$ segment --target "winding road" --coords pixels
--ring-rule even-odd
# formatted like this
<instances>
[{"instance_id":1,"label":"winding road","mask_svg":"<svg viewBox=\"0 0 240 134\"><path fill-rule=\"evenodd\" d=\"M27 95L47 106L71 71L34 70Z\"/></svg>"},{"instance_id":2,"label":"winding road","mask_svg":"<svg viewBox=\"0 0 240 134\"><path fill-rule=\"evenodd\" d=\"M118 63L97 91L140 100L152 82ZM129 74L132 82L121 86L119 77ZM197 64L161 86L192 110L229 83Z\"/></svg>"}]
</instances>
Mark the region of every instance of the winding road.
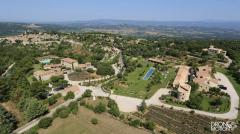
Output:
<instances>
[{"instance_id":1,"label":"winding road","mask_svg":"<svg viewBox=\"0 0 240 134\"><path fill-rule=\"evenodd\" d=\"M56 109L62 106L67 106L70 102L74 101L78 98L88 89L92 90L92 95L95 96L109 97L114 100L115 100L118 105L120 110L123 112L133 112L137 111L137 106L141 105L142 99L112 94L107 93L102 90L101 85L95 87L93 86L85 87L87 86L82 86L78 85L78 83L71 82L72 85L76 85L79 87L79 91L75 95L75 99L67 101L53 109L46 115L42 117L36 119L30 122L14 131L14 133L20 134L28 130L36 125L37 125L41 118L50 116L54 113ZM227 87L227 88L226 92L230 95L231 99L231 105L230 110L226 113L212 113L198 110L194 110L196 114L199 114L218 118L223 119L236 119L238 115L238 112L239 98L234 88L228 79L224 74L220 73L216 73L215 76L218 79L220 79L219 84L221 84ZM186 111L188 112L193 110L193 109L174 106L161 102L159 99L162 95L166 95L169 94L170 89L165 88L161 88L149 99L146 100L146 103L149 107L150 105L163 106L169 108L174 108L172 109Z\"/></svg>"},{"instance_id":2,"label":"winding road","mask_svg":"<svg viewBox=\"0 0 240 134\"><path fill-rule=\"evenodd\" d=\"M115 100L119 107L120 111L125 112L135 112L137 111L137 107L140 105L143 100L142 99L124 96L112 94L107 93L102 90L101 85L101 84L97 86L81 86L78 84L84 81L73 81L69 80L67 75L65 73L64 78L64 79L68 81L70 85L76 85L79 87L79 91L75 93L75 99L69 100L65 102L50 110L48 114L32 121L19 128L13 132L19 134L24 132L28 130L38 124L38 123L43 117L47 117L52 116L56 109L63 106L67 106L70 102L77 100L77 98L81 97L84 92L88 89L92 90L92 95L94 96L109 97L114 100ZM224 74L217 72L214 76L221 81L218 83L227 87L227 90L223 91L229 94L231 99L231 104L230 109L228 112L224 113L212 113L198 110L194 110L196 114L200 114L202 115L214 117L222 119L236 119L238 115L239 97L236 92L233 86L229 80ZM170 105L162 102L158 99L163 95L165 95L169 94L170 89L164 88L160 88L152 97L146 100L145 101L148 106L153 105L159 106L163 106L168 108L172 108L176 110L186 111L187 112L192 111L193 109L175 106ZM116 75L120 72L120 68L116 65L112 65L115 71L115 75ZM124 63L120 63L122 68ZM14 64L8 68L12 69L11 68ZM90 81L94 81L96 80L92 80Z\"/></svg>"}]
</instances>

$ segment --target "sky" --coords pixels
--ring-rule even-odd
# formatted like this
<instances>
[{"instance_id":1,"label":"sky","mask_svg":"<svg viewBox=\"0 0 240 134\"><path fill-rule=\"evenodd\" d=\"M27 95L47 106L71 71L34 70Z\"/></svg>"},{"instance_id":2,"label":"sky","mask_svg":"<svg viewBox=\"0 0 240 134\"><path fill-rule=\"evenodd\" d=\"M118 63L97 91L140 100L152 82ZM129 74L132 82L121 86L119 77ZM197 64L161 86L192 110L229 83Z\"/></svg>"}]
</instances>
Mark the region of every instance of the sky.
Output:
<instances>
[{"instance_id":1,"label":"sky","mask_svg":"<svg viewBox=\"0 0 240 134\"><path fill-rule=\"evenodd\" d=\"M90 20L106 19L127 20L135 20L158 21L240 21L240 0L0 0L0 21L21 22L54 22Z\"/></svg>"}]
</instances>

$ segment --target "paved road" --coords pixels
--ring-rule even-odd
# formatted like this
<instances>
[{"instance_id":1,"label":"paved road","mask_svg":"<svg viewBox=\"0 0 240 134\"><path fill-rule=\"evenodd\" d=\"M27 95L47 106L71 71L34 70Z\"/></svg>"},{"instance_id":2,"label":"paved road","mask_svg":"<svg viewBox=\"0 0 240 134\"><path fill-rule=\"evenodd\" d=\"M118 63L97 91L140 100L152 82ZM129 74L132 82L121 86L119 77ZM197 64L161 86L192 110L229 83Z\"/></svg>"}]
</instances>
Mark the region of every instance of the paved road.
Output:
<instances>
[{"instance_id":1,"label":"paved road","mask_svg":"<svg viewBox=\"0 0 240 134\"><path fill-rule=\"evenodd\" d=\"M230 57L226 55L224 56L227 60L226 64L225 62L217 62L217 63L222 65L226 68L227 68L231 65L232 61L232 59L228 58ZM190 55L186 55L189 57L198 59L202 59L202 58Z\"/></svg>"},{"instance_id":2,"label":"paved road","mask_svg":"<svg viewBox=\"0 0 240 134\"><path fill-rule=\"evenodd\" d=\"M85 92L86 88L82 87L82 89L76 94L75 95L75 99L69 100L65 102L50 110L49 113L44 116L41 117L31 121L32 122L29 122L23 126L15 130L13 133L20 134L24 132L37 125L40 120L45 117L51 117L56 110L57 109L63 106L67 106L71 103L69 102L76 101L80 96L81 98L81 95Z\"/></svg>"},{"instance_id":3,"label":"paved road","mask_svg":"<svg viewBox=\"0 0 240 134\"><path fill-rule=\"evenodd\" d=\"M56 109L62 106L67 106L70 102L74 101L78 98L88 89L93 90L92 95L95 96L109 97L114 100L115 100L118 105L120 110L123 112L133 112L137 111L137 106L141 105L142 99L135 98L131 97L116 95L107 93L102 90L101 85L97 86L98 87L88 86L90 87L83 86L79 86L79 85L75 83L79 88L79 92L77 92L76 97L74 100L70 100L65 102L57 107L51 110L50 113L43 117L50 116L52 116ZM238 110L237 110L239 103L239 98L234 88L226 76L220 73L218 73L214 76L218 79L222 80L218 83L224 85L228 88L225 92L226 92L230 95L231 99L231 104L230 111L226 113L219 114L195 110L195 113L208 116L224 119L236 119L238 115ZM171 108L171 107L176 110L180 110L190 112L188 111L194 110L192 109L174 106L167 104L163 103L158 99L163 95L167 95L170 90L170 89L165 88L161 88L149 99L146 100L146 104L149 106L150 105L165 106L163 107ZM14 131L14 132L18 133L22 133L26 131L32 127L38 124L38 123L41 118L38 118L28 123L24 126ZM73 84L74 86L74 83L70 83Z\"/></svg>"},{"instance_id":4,"label":"paved road","mask_svg":"<svg viewBox=\"0 0 240 134\"><path fill-rule=\"evenodd\" d=\"M219 84L221 84L227 87L227 90L224 92L226 92L230 95L231 101L230 111L226 112L228 113L223 113L219 114L202 111L198 110L194 110L195 112L195 113L208 116L224 119L236 119L238 115L238 110L237 110L239 103L239 97L236 92L234 88L226 76L221 73L216 73L215 77L218 79L221 79L221 81L219 81ZM141 104L142 100L140 99L130 97L114 95L111 95L110 97L115 100L118 104L121 111L126 112L134 112L137 110L137 106ZM159 89L151 98L146 100L146 104L149 106L150 105L155 105L162 106L170 108L172 107L177 110L190 111L194 109L180 107L174 106L167 104L163 103L158 99L163 95L167 95L170 90L171 89L161 88L163 89Z\"/></svg>"}]
</instances>

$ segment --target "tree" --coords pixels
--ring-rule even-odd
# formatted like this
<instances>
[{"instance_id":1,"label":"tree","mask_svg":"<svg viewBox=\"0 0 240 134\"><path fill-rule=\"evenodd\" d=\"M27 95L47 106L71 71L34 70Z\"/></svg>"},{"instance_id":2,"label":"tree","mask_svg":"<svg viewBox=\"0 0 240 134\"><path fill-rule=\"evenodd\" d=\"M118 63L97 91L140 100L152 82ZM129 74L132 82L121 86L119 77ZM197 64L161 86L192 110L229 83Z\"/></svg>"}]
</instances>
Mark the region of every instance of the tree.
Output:
<instances>
[{"instance_id":1,"label":"tree","mask_svg":"<svg viewBox=\"0 0 240 134\"><path fill-rule=\"evenodd\" d=\"M154 122L150 121L146 121L148 122L145 122L144 126L145 128L150 130L153 131L155 127L155 126Z\"/></svg>"},{"instance_id":2,"label":"tree","mask_svg":"<svg viewBox=\"0 0 240 134\"><path fill-rule=\"evenodd\" d=\"M222 103L223 103L221 99L222 98L217 98L209 102L211 104L209 105L216 106L222 105Z\"/></svg>"},{"instance_id":3,"label":"tree","mask_svg":"<svg viewBox=\"0 0 240 134\"><path fill-rule=\"evenodd\" d=\"M142 112L143 113L144 113L147 107L145 100L143 100L141 104L138 108L138 110Z\"/></svg>"},{"instance_id":4,"label":"tree","mask_svg":"<svg viewBox=\"0 0 240 134\"><path fill-rule=\"evenodd\" d=\"M78 111L78 104L75 100L74 102L71 102L68 106L69 110L74 114L76 114Z\"/></svg>"},{"instance_id":5,"label":"tree","mask_svg":"<svg viewBox=\"0 0 240 134\"><path fill-rule=\"evenodd\" d=\"M62 86L63 87L67 87L68 85L68 81L64 80L64 77L62 76L52 76L51 79L51 83L54 87L58 87Z\"/></svg>"},{"instance_id":6,"label":"tree","mask_svg":"<svg viewBox=\"0 0 240 134\"><path fill-rule=\"evenodd\" d=\"M67 94L68 95L64 96L64 100L73 99L75 98L75 94L71 91L67 92Z\"/></svg>"},{"instance_id":7,"label":"tree","mask_svg":"<svg viewBox=\"0 0 240 134\"><path fill-rule=\"evenodd\" d=\"M28 121L30 121L48 112L48 111L47 107L43 104L44 103L34 98L28 98L24 100L21 105L20 108L24 113Z\"/></svg>"},{"instance_id":8,"label":"tree","mask_svg":"<svg viewBox=\"0 0 240 134\"><path fill-rule=\"evenodd\" d=\"M141 123L142 122L138 119L137 119L130 121L129 125L135 127L139 127Z\"/></svg>"},{"instance_id":9,"label":"tree","mask_svg":"<svg viewBox=\"0 0 240 134\"><path fill-rule=\"evenodd\" d=\"M64 118L67 118L69 116L70 112L71 112L69 108L65 106L63 106L61 107L56 109L56 110L53 115L54 119L56 117Z\"/></svg>"},{"instance_id":10,"label":"tree","mask_svg":"<svg viewBox=\"0 0 240 134\"><path fill-rule=\"evenodd\" d=\"M199 84L192 81L191 81L188 83L191 87L191 91L192 93L198 90L199 88Z\"/></svg>"},{"instance_id":11,"label":"tree","mask_svg":"<svg viewBox=\"0 0 240 134\"><path fill-rule=\"evenodd\" d=\"M10 133L17 128L17 120L15 116L11 113L6 110L1 104L0 107L0 133L3 134L8 134Z\"/></svg>"},{"instance_id":12,"label":"tree","mask_svg":"<svg viewBox=\"0 0 240 134\"><path fill-rule=\"evenodd\" d=\"M202 109L201 104L201 103L203 99L203 95L200 93L196 94L198 95L190 96L190 100L187 101L186 104L189 108L196 109Z\"/></svg>"},{"instance_id":13,"label":"tree","mask_svg":"<svg viewBox=\"0 0 240 134\"><path fill-rule=\"evenodd\" d=\"M10 95L9 94L11 90L10 87L9 83L10 84L8 80L4 78L0 78L0 101L4 101L8 100Z\"/></svg>"},{"instance_id":14,"label":"tree","mask_svg":"<svg viewBox=\"0 0 240 134\"><path fill-rule=\"evenodd\" d=\"M108 102L108 106L110 109L108 111L109 113L116 117L119 117L120 115L120 111L117 104L114 100L110 99Z\"/></svg>"},{"instance_id":15,"label":"tree","mask_svg":"<svg viewBox=\"0 0 240 134\"><path fill-rule=\"evenodd\" d=\"M106 63L100 63L102 64L97 64L97 72L95 72L99 75L104 75L102 76L110 75L114 75L115 71L114 73L114 70L111 65L110 65Z\"/></svg>"},{"instance_id":16,"label":"tree","mask_svg":"<svg viewBox=\"0 0 240 134\"><path fill-rule=\"evenodd\" d=\"M38 82L33 82L30 88L31 96L36 97L38 99L46 99L48 95L48 93L49 92L46 90L50 88L45 84L41 83L43 82L36 81Z\"/></svg>"},{"instance_id":17,"label":"tree","mask_svg":"<svg viewBox=\"0 0 240 134\"><path fill-rule=\"evenodd\" d=\"M87 89L82 96L82 98L87 98L92 96L91 93L92 95L92 91L88 89Z\"/></svg>"},{"instance_id":18,"label":"tree","mask_svg":"<svg viewBox=\"0 0 240 134\"><path fill-rule=\"evenodd\" d=\"M45 129L52 125L52 123L53 119L50 117L46 117L42 119L41 119L38 124L39 129L40 128L44 128Z\"/></svg>"},{"instance_id":19,"label":"tree","mask_svg":"<svg viewBox=\"0 0 240 134\"><path fill-rule=\"evenodd\" d=\"M104 103L101 102L99 103L98 104L94 109L94 112L97 113L102 113L106 111L106 107Z\"/></svg>"}]
</instances>

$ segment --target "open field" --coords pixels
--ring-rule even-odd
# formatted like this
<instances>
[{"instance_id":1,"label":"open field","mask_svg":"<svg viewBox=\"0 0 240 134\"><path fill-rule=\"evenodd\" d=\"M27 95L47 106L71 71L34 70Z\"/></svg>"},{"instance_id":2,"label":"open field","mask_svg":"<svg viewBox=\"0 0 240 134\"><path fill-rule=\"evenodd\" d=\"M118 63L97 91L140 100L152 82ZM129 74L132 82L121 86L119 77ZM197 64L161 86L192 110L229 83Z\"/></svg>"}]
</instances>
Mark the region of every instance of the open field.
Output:
<instances>
[{"instance_id":1,"label":"open field","mask_svg":"<svg viewBox=\"0 0 240 134\"><path fill-rule=\"evenodd\" d=\"M156 75L160 76L161 82L153 83L154 84L150 83L153 81L152 78L153 76L146 80L143 80L143 78L149 69L149 68L153 66L153 64L148 62L144 60L140 60L140 62L142 65L142 67L138 67L132 72L127 74L126 79L127 80L122 81L118 80L114 81L113 84L114 94L122 95L125 96L129 96L143 99L147 97L148 98L152 96L159 88L163 88L167 86L170 81L175 77L175 69L173 68L171 68L167 71L170 73L166 74L166 78L162 73L156 71L156 68L152 75ZM147 89L148 85L151 85L150 89L148 92Z\"/></svg>"},{"instance_id":2,"label":"open field","mask_svg":"<svg viewBox=\"0 0 240 134\"><path fill-rule=\"evenodd\" d=\"M150 119L160 126L167 128L170 131L179 134L211 134L213 133L210 128L210 125L211 121L217 121L217 119L204 116L201 116L196 114L192 114L185 112L177 111L170 109L163 108L157 107L151 106L153 107L149 107L149 111L144 115L147 119ZM240 132L239 127L233 131L233 134L237 134Z\"/></svg>"},{"instance_id":3,"label":"open field","mask_svg":"<svg viewBox=\"0 0 240 134\"><path fill-rule=\"evenodd\" d=\"M41 129L39 130L39 134L70 134L68 133L75 134L113 134L114 131L114 134L135 134L133 133L140 134L145 134L149 133L149 132L139 129L131 127L121 122L114 119L107 114L106 113L102 114L96 114L93 112L85 108L81 107L77 115L71 115L67 118L63 119L58 118L53 121L53 125L47 129ZM92 117L93 118L97 118L99 122L97 125L93 125L91 122Z\"/></svg>"}]
</instances>

